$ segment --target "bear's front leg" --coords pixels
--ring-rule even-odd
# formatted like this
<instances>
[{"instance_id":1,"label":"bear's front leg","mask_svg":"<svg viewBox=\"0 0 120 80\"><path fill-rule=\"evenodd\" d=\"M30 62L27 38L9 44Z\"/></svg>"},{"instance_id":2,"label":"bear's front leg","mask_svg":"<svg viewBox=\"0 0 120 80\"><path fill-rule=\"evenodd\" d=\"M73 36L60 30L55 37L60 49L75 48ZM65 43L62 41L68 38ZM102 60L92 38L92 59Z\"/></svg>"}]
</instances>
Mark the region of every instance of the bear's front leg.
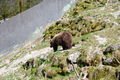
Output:
<instances>
[{"instance_id":1,"label":"bear's front leg","mask_svg":"<svg viewBox=\"0 0 120 80\"><path fill-rule=\"evenodd\" d=\"M56 52L58 48L58 46L54 46L53 48L55 53Z\"/></svg>"}]
</instances>

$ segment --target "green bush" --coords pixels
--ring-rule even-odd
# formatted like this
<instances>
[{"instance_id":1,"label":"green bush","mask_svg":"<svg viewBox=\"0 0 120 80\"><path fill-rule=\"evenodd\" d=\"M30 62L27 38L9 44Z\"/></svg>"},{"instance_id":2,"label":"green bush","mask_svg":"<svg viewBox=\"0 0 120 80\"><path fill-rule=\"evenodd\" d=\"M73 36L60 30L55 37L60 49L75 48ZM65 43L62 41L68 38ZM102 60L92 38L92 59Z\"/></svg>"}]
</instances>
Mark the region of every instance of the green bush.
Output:
<instances>
[{"instance_id":1,"label":"green bush","mask_svg":"<svg viewBox=\"0 0 120 80\"><path fill-rule=\"evenodd\" d=\"M108 27L111 27L113 24L108 23L104 21L99 20L93 21L89 20L89 19L82 17L84 16L79 15L84 11L96 8L101 7L101 5L105 5L106 1L107 0L99 0L99 2L97 1L96 3L96 0L86 0L84 1L80 1L75 4L76 5L69 10L71 11L66 12L61 20L60 20L49 26L49 27L43 34L44 39L48 39L52 36L53 36L58 33L62 31L67 31L71 32L73 36L78 36L90 33L92 32L101 30Z\"/></svg>"},{"instance_id":2,"label":"green bush","mask_svg":"<svg viewBox=\"0 0 120 80\"><path fill-rule=\"evenodd\" d=\"M62 31L67 31L72 32L70 33L74 36L87 34L92 32L101 30L105 28L110 27L113 25L109 23L107 23L104 21L99 21L101 20L95 21L93 22L83 18L84 17L76 17L78 18L67 20L65 23L65 20L60 20L59 23L55 22L57 23L50 25L52 26L48 26L50 27L43 33L45 35L43 37L46 39L51 38L49 37L53 36L58 33Z\"/></svg>"}]
</instances>

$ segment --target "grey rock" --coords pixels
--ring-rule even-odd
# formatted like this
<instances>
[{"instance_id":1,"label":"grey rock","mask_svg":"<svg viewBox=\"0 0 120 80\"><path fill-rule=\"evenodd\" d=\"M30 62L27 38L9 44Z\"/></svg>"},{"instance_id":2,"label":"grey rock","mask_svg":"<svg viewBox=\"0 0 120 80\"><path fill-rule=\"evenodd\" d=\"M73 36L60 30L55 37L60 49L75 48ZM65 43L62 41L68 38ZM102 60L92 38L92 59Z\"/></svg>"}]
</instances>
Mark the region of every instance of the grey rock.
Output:
<instances>
[{"instance_id":1,"label":"grey rock","mask_svg":"<svg viewBox=\"0 0 120 80\"><path fill-rule=\"evenodd\" d=\"M78 56L79 57L81 53L79 52L80 51L76 52L72 54L69 55L67 59L69 59L67 60L73 63L76 63L77 61Z\"/></svg>"}]
</instances>

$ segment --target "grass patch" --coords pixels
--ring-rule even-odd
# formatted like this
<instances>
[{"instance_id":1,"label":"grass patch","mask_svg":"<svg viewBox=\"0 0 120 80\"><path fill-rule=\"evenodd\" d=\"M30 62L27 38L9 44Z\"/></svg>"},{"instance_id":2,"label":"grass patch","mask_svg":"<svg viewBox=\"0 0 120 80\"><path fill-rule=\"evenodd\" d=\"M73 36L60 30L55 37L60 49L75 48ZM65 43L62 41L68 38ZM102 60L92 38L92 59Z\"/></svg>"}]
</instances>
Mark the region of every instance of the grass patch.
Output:
<instances>
[{"instance_id":1,"label":"grass patch","mask_svg":"<svg viewBox=\"0 0 120 80\"><path fill-rule=\"evenodd\" d=\"M43 48L51 46L50 45L50 41L48 40L44 40L46 41L40 41L42 42L38 43L39 44L31 49L35 50L38 50Z\"/></svg>"}]
</instances>

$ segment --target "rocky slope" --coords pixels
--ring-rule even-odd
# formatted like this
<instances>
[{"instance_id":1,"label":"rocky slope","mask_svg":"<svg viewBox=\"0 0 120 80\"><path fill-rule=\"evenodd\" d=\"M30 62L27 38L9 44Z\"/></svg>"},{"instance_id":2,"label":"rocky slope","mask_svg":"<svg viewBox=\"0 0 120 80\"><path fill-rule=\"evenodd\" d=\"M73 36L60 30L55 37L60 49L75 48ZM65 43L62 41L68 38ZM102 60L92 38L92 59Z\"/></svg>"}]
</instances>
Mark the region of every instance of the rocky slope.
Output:
<instances>
[{"instance_id":1,"label":"rocky slope","mask_svg":"<svg viewBox=\"0 0 120 80\"><path fill-rule=\"evenodd\" d=\"M116 0L82 0L84 1L79 1L70 8L70 10L65 13L62 18L54 23L51 24L48 28L43 34L43 39L38 39L27 43L21 48L17 49L17 50L12 52L8 55L0 59L0 76L2 80L20 80L24 79L25 80L120 80L120 6L120 2ZM70 31L72 33L73 37L73 41L76 45L71 49L62 51L60 46L58 52L53 52L53 50L49 47L49 43L50 37L64 30L66 31Z\"/></svg>"}]
</instances>

